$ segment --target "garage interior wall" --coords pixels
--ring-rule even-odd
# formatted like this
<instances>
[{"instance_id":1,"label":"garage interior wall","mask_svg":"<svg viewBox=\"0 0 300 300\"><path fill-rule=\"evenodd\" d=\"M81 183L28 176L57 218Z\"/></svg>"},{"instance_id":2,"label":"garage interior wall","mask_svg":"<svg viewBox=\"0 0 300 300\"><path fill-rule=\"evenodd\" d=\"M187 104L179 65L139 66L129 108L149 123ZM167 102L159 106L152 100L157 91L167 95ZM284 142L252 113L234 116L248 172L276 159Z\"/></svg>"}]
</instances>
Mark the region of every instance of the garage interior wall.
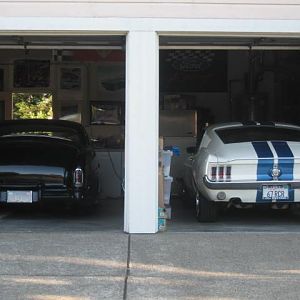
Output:
<instances>
[{"instance_id":1,"label":"garage interior wall","mask_svg":"<svg viewBox=\"0 0 300 300\"><path fill-rule=\"evenodd\" d=\"M297 101L300 97L299 84L300 50L268 50L252 51L251 55L254 65L249 70L249 51L241 50L215 50L160 50L161 55L165 60L160 60L160 66L163 70L160 71L160 108L164 110L197 109L201 124L216 122L243 121L254 119L258 121L281 121L295 123L299 123L299 105ZM222 51L222 65L216 71L211 71L208 66L202 64L209 55L216 56ZM169 63L172 67L172 76L164 70ZM250 76L253 77L252 89L249 85ZM175 62L174 56L179 57L179 60ZM251 100L253 100L254 107L251 107ZM222 72L225 75L219 76ZM212 83L207 84L208 80Z\"/></svg>"}]
</instances>

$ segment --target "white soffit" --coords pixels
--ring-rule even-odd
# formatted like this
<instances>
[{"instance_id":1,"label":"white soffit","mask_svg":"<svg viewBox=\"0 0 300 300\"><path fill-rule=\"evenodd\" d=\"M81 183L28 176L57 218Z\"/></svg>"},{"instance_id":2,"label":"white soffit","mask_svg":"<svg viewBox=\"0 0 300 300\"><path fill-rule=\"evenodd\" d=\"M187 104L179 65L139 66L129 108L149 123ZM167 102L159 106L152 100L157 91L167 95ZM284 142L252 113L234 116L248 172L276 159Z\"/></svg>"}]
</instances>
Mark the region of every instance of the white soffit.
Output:
<instances>
[{"instance_id":1,"label":"white soffit","mask_svg":"<svg viewBox=\"0 0 300 300\"><path fill-rule=\"evenodd\" d=\"M258 37L252 36L252 37L218 36L160 36L160 49L205 49L228 50L296 50L300 50L300 38L267 37Z\"/></svg>"},{"instance_id":2,"label":"white soffit","mask_svg":"<svg viewBox=\"0 0 300 300\"><path fill-rule=\"evenodd\" d=\"M74 36L63 36L65 35L58 36L36 35L23 35L4 35L0 37L0 49L67 49L123 49L125 45L125 36L118 35L110 36L105 35L93 36L86 36L82 35Z\"/></svg>"}]
</instances>

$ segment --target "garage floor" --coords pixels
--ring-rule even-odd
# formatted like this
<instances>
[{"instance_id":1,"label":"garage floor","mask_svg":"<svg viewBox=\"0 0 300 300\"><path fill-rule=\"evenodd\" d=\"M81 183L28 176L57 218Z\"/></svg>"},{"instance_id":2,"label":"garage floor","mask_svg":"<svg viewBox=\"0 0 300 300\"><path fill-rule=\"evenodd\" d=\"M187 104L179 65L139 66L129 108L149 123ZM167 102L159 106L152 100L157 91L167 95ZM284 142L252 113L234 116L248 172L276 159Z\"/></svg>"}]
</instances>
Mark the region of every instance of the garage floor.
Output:
<instances>
[{"instance_id":1,"label":"garage floor","mask_svg":"<svg viewBox=\"0 0 300 300\"><path fill-rule=\"evenodd\" d=\"M44 208L35 208L29 207L15 208L13 207L0 210L0 218L1 230L7 232L15 231L20 232L51 232L56 231L65 232L84 231L82 232L93 231L106 231L123 232L123 199L117 198L103 200L98 208L93 211L87 210L75 211L67 210L63 208L56 208L52 207Z\"/></svg>"},{"instance_id":2,"label":"garage floor","mask_svg":"<svg viewBox=\"0 0 300 300\"><path fill-rule=\"evenodd\" d=\"M1 231L10 232L54 232L52 231L69 232L105 231L112 232L123 232L123 199L118 198L102 200L100 207L94 211L84 210L75 213L61 208L57 209L52 208L42 209L27 207L17 208L0 209L0 217ZM219 216L218 221L214 223L200 223L196 221L194 214L194 209L183 204L180 198L172 198L172 219L167 221L167 231L172 232L300 232L300 212L293 212L285 210L255 209L249 209L245 210L237 209L231 209Z\"/></svg>"},{"instance_id":3,"label":"garage floor","mask_svg":"<svg viewBox=\"0 0 300 300\"><path fill-rule=\"evenodd\" d=\"M193 207L188 207L184 205L182 200L178 198L172 198L172 219L168 223L168 231L175 232L256 232L283 232L287 231L296 232L300 231L300 212L293 212L286 210L273 210L265 208L245 209L231 209L225 212L220 215L217 222L213 223L200 223L196 221L195 214Z\"/></svg>"}]
</instances>

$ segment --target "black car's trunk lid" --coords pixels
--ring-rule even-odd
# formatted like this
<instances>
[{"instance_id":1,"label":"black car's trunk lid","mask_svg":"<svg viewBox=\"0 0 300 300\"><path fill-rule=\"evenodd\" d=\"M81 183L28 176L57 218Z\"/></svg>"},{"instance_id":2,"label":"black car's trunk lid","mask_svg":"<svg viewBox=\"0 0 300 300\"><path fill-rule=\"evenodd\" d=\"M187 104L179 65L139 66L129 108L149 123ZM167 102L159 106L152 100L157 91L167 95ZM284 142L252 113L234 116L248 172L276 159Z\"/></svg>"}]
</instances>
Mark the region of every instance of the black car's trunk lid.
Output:
<instances>
[{"instance_id":1,"label":"black car's trunk lid","mask_svg":"<svg viewBox=\"0 0 300 300\"><path fill-rule=\"evenodd\" d=\"M0 184L65 184L67 173L74 169L80 150L76 145L66 140L48 137L24 136L9 136L0 138Z\"/></svg>"}]
</instances>

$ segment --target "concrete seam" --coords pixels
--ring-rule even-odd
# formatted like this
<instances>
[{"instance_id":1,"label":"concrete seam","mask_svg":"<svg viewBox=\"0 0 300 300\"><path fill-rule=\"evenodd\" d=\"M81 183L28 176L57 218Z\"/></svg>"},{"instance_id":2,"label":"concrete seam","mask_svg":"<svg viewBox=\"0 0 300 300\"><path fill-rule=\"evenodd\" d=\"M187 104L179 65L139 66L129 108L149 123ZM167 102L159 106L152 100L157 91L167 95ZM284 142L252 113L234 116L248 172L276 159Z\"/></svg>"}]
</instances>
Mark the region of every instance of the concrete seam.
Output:
<instances>
[{"instance_id":1,"label":"concrete seam","mask_svg":"<svg viewBox=\"0 0 300 300\"><path fill-rule=\"evenodd\" d=\"M127 258L127 264L125 276L124 285L123 296L123 300L126 300L127 298L127 294L128 278L130 274L130 269L131 247L131 234L129 234L128 237L128 241Z\"/></svg>"},{"instance_id":2,"label":"concrete seam","mask_svg":"<svg viewBox=\"0 0 300 300\"><path fill-rule=\"evenodd\" d=\"M30 277L42 277L53 278L51 277L58 278L100 278L107 277L107 275L99 274L82 274L77 275L67 274L28 274L24 272L25 273L0 273L0 276L7 277L25 277L23 276ZM121 277L118 275L109 275L112 277Z\"/></svg>"}]
</instances>

